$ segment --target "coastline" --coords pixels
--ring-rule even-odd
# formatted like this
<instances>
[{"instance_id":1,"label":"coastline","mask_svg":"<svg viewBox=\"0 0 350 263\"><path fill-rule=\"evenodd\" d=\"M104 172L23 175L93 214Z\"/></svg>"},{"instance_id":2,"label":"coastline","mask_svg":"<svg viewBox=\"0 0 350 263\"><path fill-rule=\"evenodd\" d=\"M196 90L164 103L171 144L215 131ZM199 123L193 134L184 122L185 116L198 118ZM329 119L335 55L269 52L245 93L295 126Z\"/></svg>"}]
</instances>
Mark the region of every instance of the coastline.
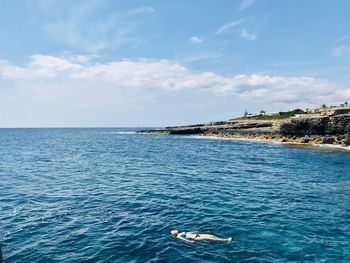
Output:
<instances>
[{"instance_id":1,"label":"coastline","mask_svg":"<svg viewBox=\"0 0 350 263\"><path fill-rule=\"evenodd\" d=\"M276 139L272 139L264 137L243 136L239 136L235 135L233 136L218 134L206 134L202 135L197 135L199 139L201 137L207 139L231 140L247 141L265 143L278 144L280 145L293 146L309 148L330 149L342 151L350 151L350 146L338 144L330 144L318 143L310 142L306 143L294 141L290 140L291 141L283 141Z\"/></svg>"},{"instance_id":2,"label":"coastline","mask_svg":"<svg viewBox=\"0 0 350 263\"><path fill-rule=\"evenodd\" d=\"M183 126L166 127L161 129L139 131L138 133L160 134L179 135L197 135L221 138L242 139L246 139L258 141L268 141L277 143L302 146L335 148L340 149L349 150L350 144L350 108L345 108L328 115L314 115L294 116L286 118L276 119L267 119L263 116L252 118L238 118L225 121L221 121Z\"/></svg>"},{"instance_id":3,"label":"coastline","mask_svg":"<svg viewBox=\"0 0 350 263\"><path fill-rule=\"evenodd\" d=\"M226 140L251 141L249 142L267 143L276 144L288 146L292 146L309 148L328 149L347 152L348 150L350 153L350 146L339 144L326 144L319 140L320 142L313 141L307 142L302 142L281 136L279 139L274 136L276 138L268 138L268 136L250 136L242 135L240 136L236 134L192 134L194 135L186 134L182 134L182 136L187 136L191 138L209 139ZM153 131L147 132L144 131L140 132L130 132L136 134L160 135L168 135L171 133L160 131L161 132Z\"/></svg>"}]
</instances>

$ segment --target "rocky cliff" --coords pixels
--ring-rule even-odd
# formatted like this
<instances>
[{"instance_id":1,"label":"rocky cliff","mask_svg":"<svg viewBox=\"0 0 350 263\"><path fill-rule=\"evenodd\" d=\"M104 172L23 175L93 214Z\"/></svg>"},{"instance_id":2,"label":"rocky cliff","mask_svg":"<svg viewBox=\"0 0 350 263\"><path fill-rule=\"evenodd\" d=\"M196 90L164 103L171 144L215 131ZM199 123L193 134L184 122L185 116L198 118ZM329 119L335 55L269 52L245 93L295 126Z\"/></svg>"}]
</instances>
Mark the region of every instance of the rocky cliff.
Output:
<instances>
[{"instance_id":1,"label":"rocky cliff","mask_svg":"<svg viewBox=\"0 0 350 263\"><path fill-rule=\"evenodd\" d=\"M201 134L209 136L258 139L272 140L284 142L310 143L321 144L329 144L350 145L350 114L339 114L330 116L310 115L300 116L287 119L277 120L261 120L249 118L240 118L227 121L214 122L206 124L200 124L185 126L167 127L163 129L141 131L141 133L154 133L177 134Z\"/></svg>"}]
</instances>

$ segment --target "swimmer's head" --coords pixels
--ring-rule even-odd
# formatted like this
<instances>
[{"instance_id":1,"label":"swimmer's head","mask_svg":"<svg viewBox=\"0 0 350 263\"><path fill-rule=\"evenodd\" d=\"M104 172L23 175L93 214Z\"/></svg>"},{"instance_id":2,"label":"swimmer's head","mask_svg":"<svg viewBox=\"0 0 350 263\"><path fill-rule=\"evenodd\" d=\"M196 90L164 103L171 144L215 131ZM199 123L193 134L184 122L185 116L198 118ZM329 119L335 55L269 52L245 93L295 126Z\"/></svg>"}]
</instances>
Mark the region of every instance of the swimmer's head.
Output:
<instances>
[{"instance_id":1,"label":"swimmer's head","mask_svg":"<svg viewBox=\"0 0 350 263\"><path fill-rule=\"evenodd\" d=\"M172 236L177 236L179 233L179 231L177 230L172 230L171 233Z\"/></svg>"}]
</instances>

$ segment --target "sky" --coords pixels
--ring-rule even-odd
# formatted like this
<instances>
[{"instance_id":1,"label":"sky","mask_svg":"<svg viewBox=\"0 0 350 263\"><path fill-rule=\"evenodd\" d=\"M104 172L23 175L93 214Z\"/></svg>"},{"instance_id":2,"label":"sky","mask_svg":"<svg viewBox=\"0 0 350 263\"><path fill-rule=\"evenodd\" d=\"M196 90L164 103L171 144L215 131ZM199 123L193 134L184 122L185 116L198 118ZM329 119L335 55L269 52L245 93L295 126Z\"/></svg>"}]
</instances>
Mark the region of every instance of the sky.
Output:
<instances>
[{"instance_id":1,"label":"sky","mask_svg":"<svg viewBox=\"0 0 350 263\"><path fill-rule=\"evenodd\" d=\"M130 1L98 0L0 0L0 127L159 127L172 125L200 123L228 119L242 115L246 111L253 113L262 110L273 112L335 104L350 100L350 1L346 0L222 0Z\"/></svg>"}]
</instances>

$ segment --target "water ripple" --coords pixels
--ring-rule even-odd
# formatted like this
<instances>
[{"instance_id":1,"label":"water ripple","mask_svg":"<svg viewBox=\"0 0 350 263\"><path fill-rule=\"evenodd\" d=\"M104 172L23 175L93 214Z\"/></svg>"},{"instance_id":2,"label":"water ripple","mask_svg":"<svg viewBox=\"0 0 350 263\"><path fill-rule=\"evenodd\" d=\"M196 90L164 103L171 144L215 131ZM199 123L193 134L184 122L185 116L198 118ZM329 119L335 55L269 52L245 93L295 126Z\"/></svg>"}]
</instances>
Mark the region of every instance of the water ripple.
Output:
<instances>
[{"instance_id":1,"label":"water ripple","mask_svg":"<svg viewBox=\"0 0 350 263\"><path fill-rule=\"evenodd\" d=\"M154 135L140 135L129 133L130 129L1 129L0 134L0 241L5 262L220 262L305 262L350 262L350 199L348 194L350 187L350 154L346 152L330 152L245 141L219 140L199 140L193 137ZM231 243L199 242L189 244L173 238L168 233L172 229L213 233L222 236L233 236L235 241Z\"/></svg>"}]
</instances>

